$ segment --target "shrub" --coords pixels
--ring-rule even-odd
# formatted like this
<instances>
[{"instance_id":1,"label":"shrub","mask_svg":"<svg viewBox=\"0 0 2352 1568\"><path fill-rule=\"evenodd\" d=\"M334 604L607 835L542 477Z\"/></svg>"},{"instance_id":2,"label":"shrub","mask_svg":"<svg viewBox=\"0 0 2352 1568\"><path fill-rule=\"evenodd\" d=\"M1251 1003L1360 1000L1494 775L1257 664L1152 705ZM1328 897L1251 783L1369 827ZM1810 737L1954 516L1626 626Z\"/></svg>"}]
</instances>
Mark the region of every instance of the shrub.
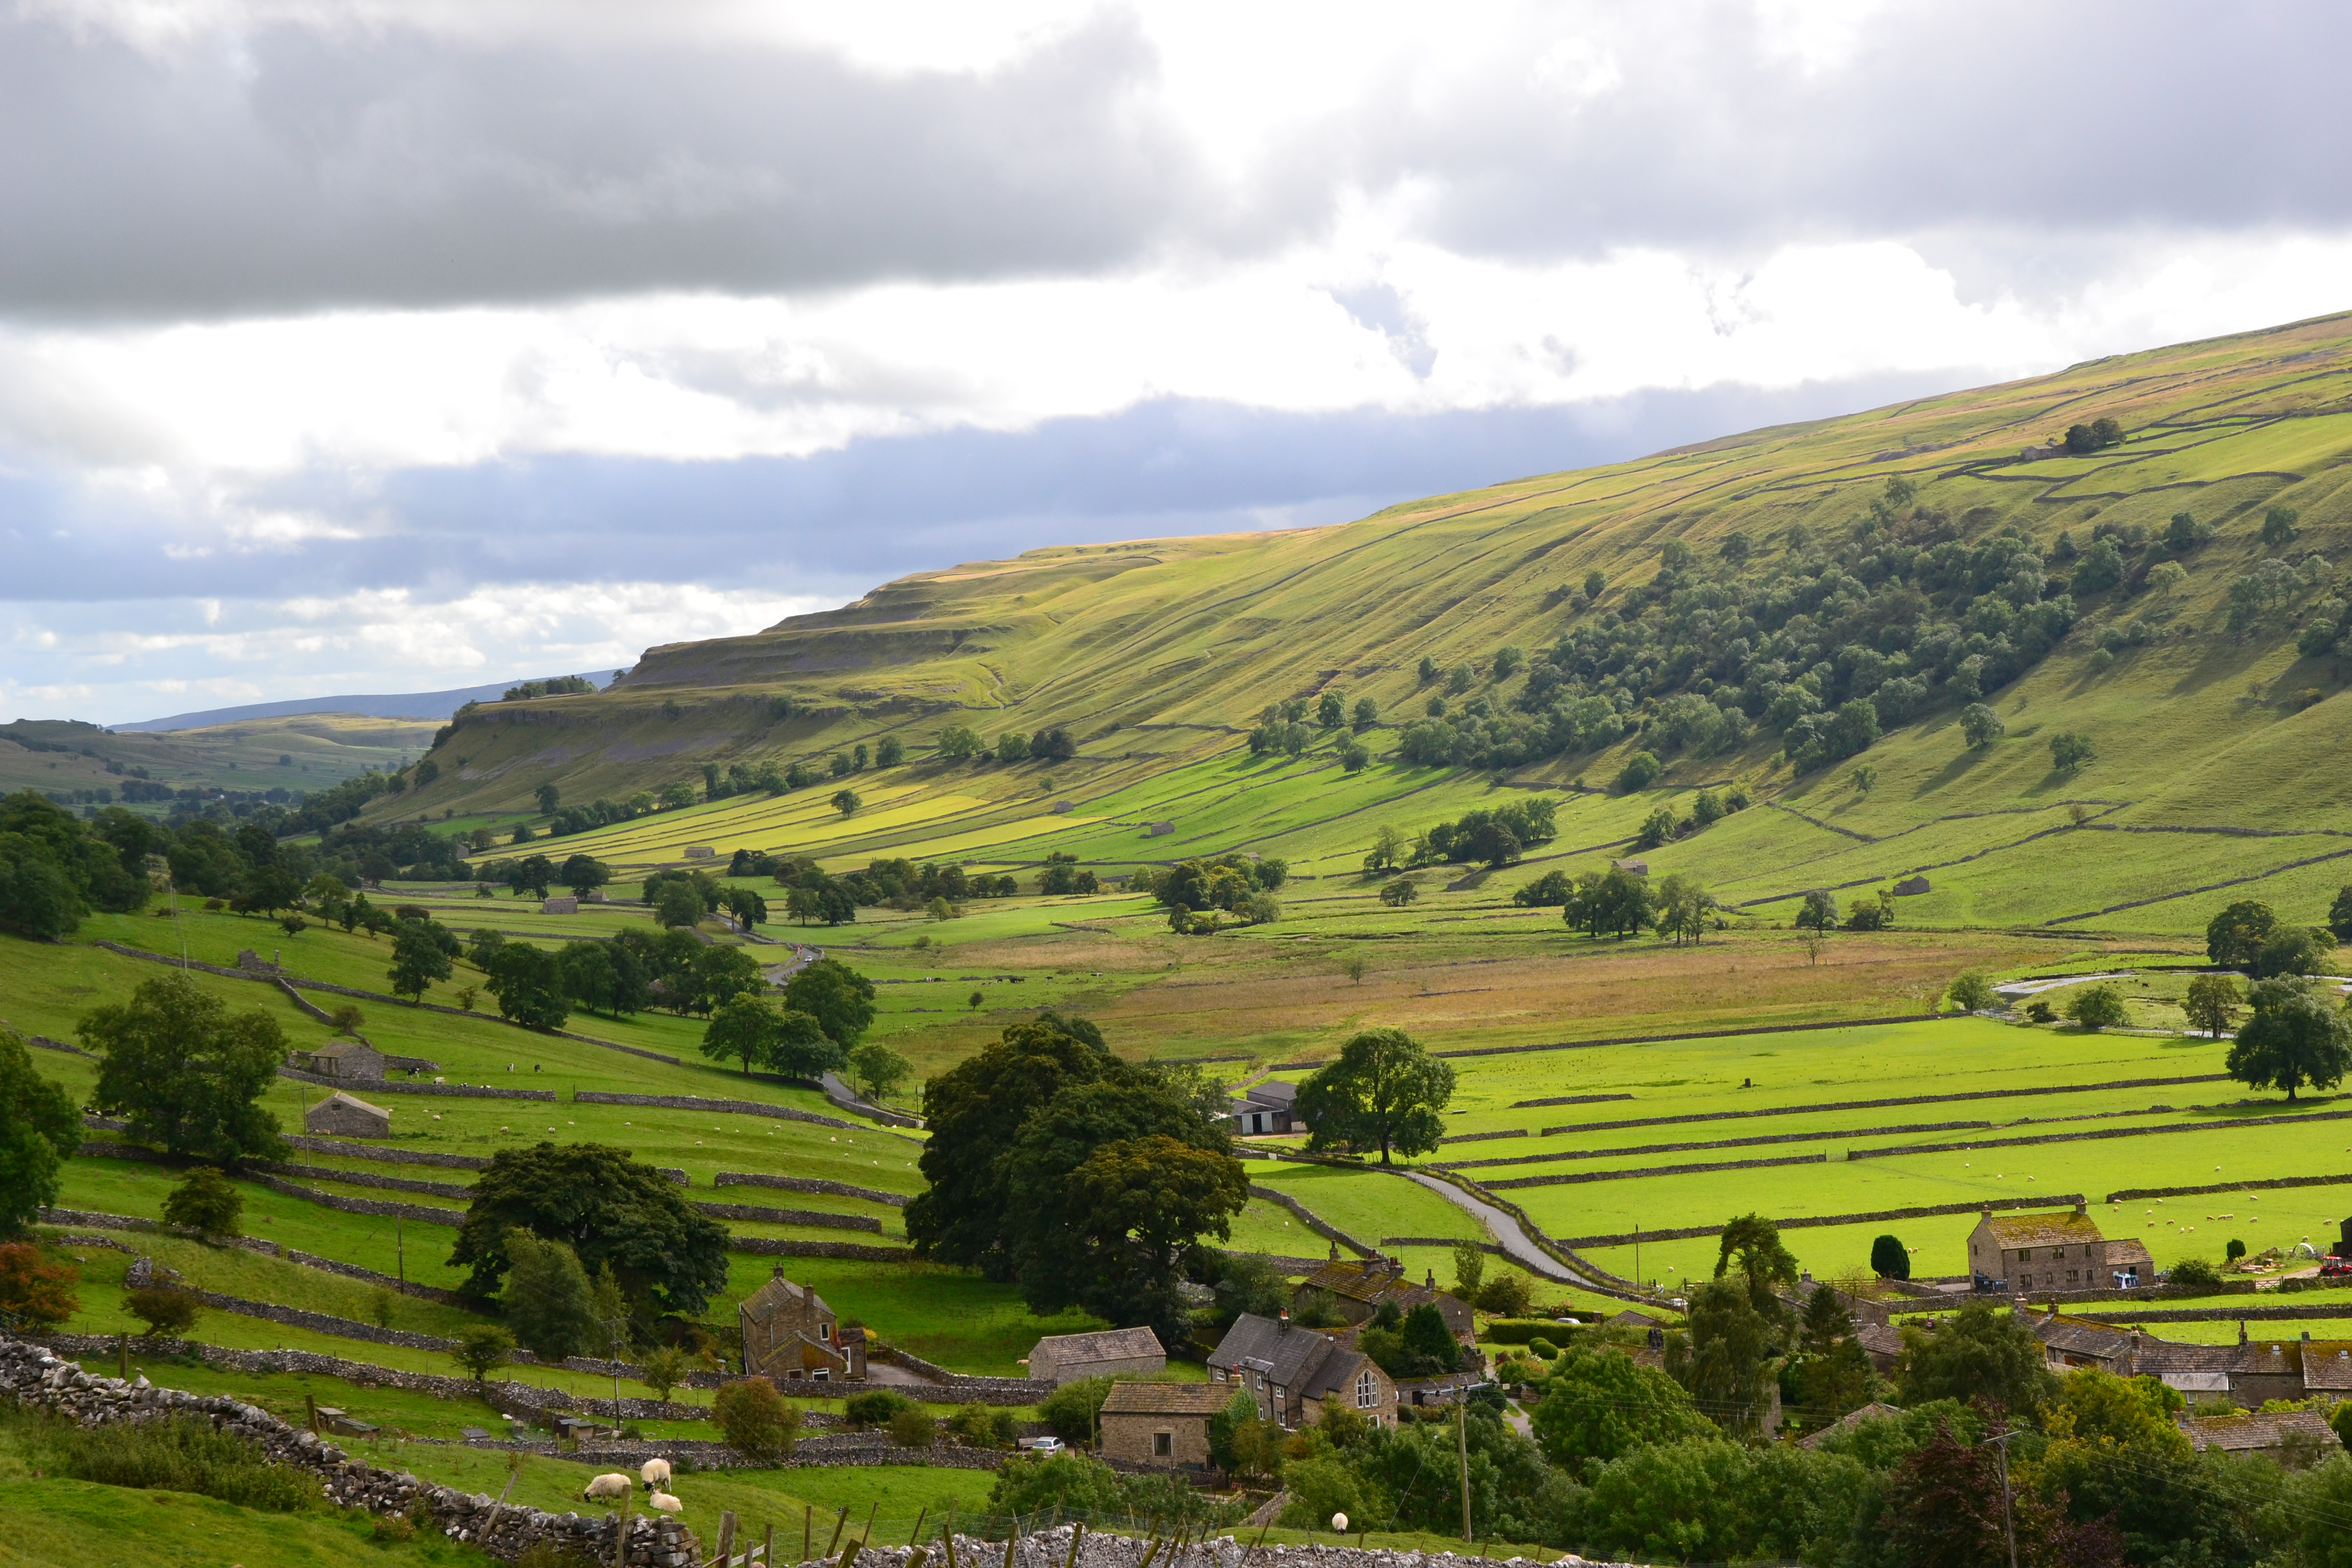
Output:
<instances>
[{"instance_id":1,"label":"shrub","mask_svg":"<svg viewBox=\"0 0 2352 1568\"><path fill-rule=\"evenodd\" d=\"M1870 1260L1873 1272L1881 1278L1906 1280L1911 1279L1911 1261L1907 1250L1899 1238L1890 1233L1881 1235L1874 1240Z\"/></svg>"},{"instance_id":2,"label":"shrub","mask_svg":"<svg viewBox=\"0 0 2352 1568\"><path fill-rule=\"evenodd\" d=\"M1108 1396L1113 1381L1107 1377L1085 1377L1065 1384L1037 1405L1037 1415L1067 1444L1090 1443L1096 1436L1100 1408Z\"/></svg>"},{"instance_id":3,"label":"shrub","mask_svg":"<svg viewBox=\"0 0 2352 1568\"><path fill-rule=\"evenodd\" d=\"M60 1439L66 1473L78 1479L119 1487L193 1492L240 1506L275 1511L295 1511L317 1496L316 1482L299 1471L267 1463L255 1447L194 1416L176 1416L165 1421L67 1427Z\"/></svg>"},{"instance_id":4,"label":"shrub","mask_svg":"<svg viewBox=\"0 0 2352 1568\"><path fill-rule=\"evenodd\" d=\"M81 1310L72 1288L79 1279L79 1270L68 1264L52 1263L46 1258L37 1246L27 1241L0 1245L0 1310L11 1313L35 1328L48 1328L69 1320Z\"/></svg>"},{"instance_id":5,"label":"shrub","mask_svg":"<svg viewBox=\"0 0 2352 1568\"><path fill-rule=\"evenodd\" d=\"M1660 777L1664 770L1659 759L1651 752L1644 750L1636 752L1619 773L1615 783L1620 793L1633 793L1647 788Z\"/></svg>"},{"instance_id":6,"label":"shrub","mask_svg":"<svg viewBox=\"0 0 2352 1568\"><path fill-rule=\"evenodd\" d=\"M1547 1338L1538 1336L1529 1340L1526 1347L1529 1354L1546 1361L1553 1360L1559 1355L1559 1349Z\"/></svg>"},{"instance_id":7,"label":"shrub","mask_svg":"<svg viewBox=\"0 0 2352 1568\"><path fill-rule=\"evenodd\" d=\"M801 1411L784 1401L766 1377L748 1377L721 1386L713 1400L713 1419L726 1442L740 1454L759 1463L772 1463L790 1454L801 1423Z\"/></svg>"},{"instance_id":8,"label":"shrub","mask_svg":"<svg viewBox=\"0 0 2352 1568\"><path fill-rule=\"evenodd\" d=\"M1408 879L1398 878L1383 885L1380 895L1383 904L1391 907L1402 907L1415 901L1418 896L1417 886Z\"/></svg>"},{"instance_id":9,"label":"shrub","mask_svg":"<svg viewBox=\"0 0 2352 1568\"><path fill-rule=\"evenodd\" d=\"M2122 992L2111 985L2101 984L2084 987L2067 1004L2066 1016L2087 1032L2096 1032L2105 1027L2121 1026L2128 1020Z\"/></svg>"},{"instance_id":10,"label":"shrub","mask_svg":"<svg viewBox=\"0 0 2352 1568\"><path fill-rule=\"evenodd\" d=\"M1998 1000L1991 980L1983 971L1971 969L1957 976L1946 993L1948 997L1962 1012L1977 1012L1995 1006Z\"/></svg>"},{"instance_id":11,"label":"shrub","mask_svg":"<svg viewBox=\"0 0 2352 1568\"><path fill-rule=\"evenodd\" d=\"M2205 1288L2219 1287L2222 1282L2220 1272L2210 1261L2203 1258L2192 1258L2178 1261L2168 1273L2170 1283Z\"/></svg>"},{"instance_id":12,"label":"shrub","mask_svg":"<svg viewBox=\"0 0 2352 1568\"><path fill-rule=\"evenodd\" d=\"M2225 1262L2234 1263L2247 1255L2247 1246L2242 1239L2231 1238L2225 1245Z\"/></svg>"},{"instance_id":13,"label":"shrub","mask_svg":"<svg viewBox=\"0 0 2352 1568\"><path fill-rule=\"evenodd\" d=\"M473 1324L462 1329L457 1336L457 1348L451 1352L462 1367L478 1383L484 1380L489 1372L505 1363L511 1356L516 1344L512 1335L500 1327L489 1324Z\"/></svg>"},{"instance_id":14,"label":"shrub","mask_svg":"<svg viewBox=\"0 0 2352 1568\"><path fill-rule=\"evenodd\" d=\"M956 1441L965 1446L978 1448L1010 1447L1016 1439L1017 1425L1010 1411L993 1409L976 1401L961 1405L949 1419L948 1431Z\"/></svg>"},{"instance_id":15,"label":"shrub","mask_svg":"<svg viewBox=\"0 0 2352 1568\"><path fill-rule=\"evenodd\" d=\"M195 1293L180 1286L157 1282L129 1292L122 1302L125 1310L147 1325L142 1331L146 1337L178 1337L195 1324L202 1304Z\"/></svg>"},{"instance_id":16,"label":"shrub","mask_svg":"<svg viewBox=\"0 0 2352 1568\"><path fill-rule=\"evenodd\" d=\"M911 1406L896 1413L889 1421L888 1428L893 1445L908 1448L929 1448L935 1444L938 1435L937 1425L929 1413L919 1406Z\"/></svg>"},{"instance_id":17,"label":"shrub","mask_svg":"<svg viewBox=\"0 0 2352 1568\"><path fill-rule=\"evenodd\" d=\"M1066 1513L1108 1515L1124 1510L1125 1500L1118 1475L1101 1461L1086 1455L1066 1453L1045 1458L1017 1457L1008 1459L997 1472L986 1511L1000 1518L1038 1514L1055 1506Z\"/></svg>"},{"instance_id":18,"label":"shrub","mask_svg":"<svg viewBox=\"0 0 2352 1568\"><path fill-rule=\"evenodd\" d=\"M1507 1317L1517 1316L1527 1311L1531 1302L1531 1289L1526 1277L1515 1271L1498 1270L1492 1278L1486 1279L1476 1297L1475 1304L1479 1310Z\"/></svg>"},{"instance_id":19,"label":"shrub","mask_svg":"<svg viewBox=\"0 0 2352 1568\"><path fill-rule=\"evenodd\" d=\"M919 1404L908 1396L888 1389L876 1389L851 1396L844 1405L844 1415L852 1426L862 1429L887 1426L902 1411L919 1408Z\"/></svg>"}]
</instances>

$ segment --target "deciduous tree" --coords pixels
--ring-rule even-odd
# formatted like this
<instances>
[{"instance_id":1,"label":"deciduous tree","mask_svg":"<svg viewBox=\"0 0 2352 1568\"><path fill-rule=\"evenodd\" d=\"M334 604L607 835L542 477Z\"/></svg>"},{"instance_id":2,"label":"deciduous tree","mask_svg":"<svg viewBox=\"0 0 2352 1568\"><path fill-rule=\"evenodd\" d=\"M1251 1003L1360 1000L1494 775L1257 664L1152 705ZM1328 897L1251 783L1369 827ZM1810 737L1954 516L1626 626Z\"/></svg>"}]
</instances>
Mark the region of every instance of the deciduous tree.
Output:
<instances>
[{"instance_id":1,"label":"deciduous tree","mask_svg":"<svg viewBox=\"0 0 2352 1568\"><path fill-rule=\"evenodd\" d=\"M845 1051L854 1047L874 1018L876 989L872 982L838 960L819 958L794 973L786 984L783 1001L786 1008L814 1016L826 1037Z\"/></svg>"},{"instance_id":2,"label":"deciduous tree","mask_svg":"<svg viewBox=\"0 0 2352 1568\"><path fill-rule=\"evenodd\" d=\"M243 1201L240 1191L211 1166L197 1166L167 1195L161 1215L166 1224L198 1231L203 1235L233 1237L238 1236Z\"/></svg>"},{"instance_id":3,"label":"deciduous tree","mask_svg":"<svg viewBox=\"0 0 2352 1568\"><path fill-rule=\"evenodd\" d=\"M277 1117L260 1105L287 1054L286 1040L275 1018L257 1010L233 1015L185 973L172 973L140 984L129 1004L103 1005L83 1017L77 1032L83 1044L102 1057L92 1102L103 1112L127 1117L131 1137L182 1157L226 1163L248 1157L277 1158L282 1150Z\"/></svg>"},{"instance_id":4,"label":"deciduous tree","mask_svg":"<svg viewBox=\"0 0 2352 1568\"><path fill-rule=\"evenodd\" d=\"M23 1235L42 1208L55 1204L60 1188L62 1163L76 1152L81 1141L81 1121L74 1101L61 1087L43 1077L33 1064L24 1038L10 1028L0 1026L0 1237Z\"/></svg>"},{"instance_id":5,"label":"deciduous tree","mask_svg":"<svg viewBox=\"0 0 2352 1568\"><path fill-rule=\"evenodd\" d=\"M2283 1089L2291 1102L2301 1087L2333 1088L2352 1069L2352 1031L2339 1008L2307 982L2294 976L2256 981L2249 994L2251 1015L2239 1029L2224 1065L2231 1077L2253 1089Z\"/></svg>"},{"instance_id":6,"label":"deciduous tree","mask_svg":"<svg viewBox=\"0 0 2352 1568\"><path fill-rule=\"evenodd\" d=\"M478 1177L450 1262L470 1271L462 1289L483 1298L496 1294L509 1265L505 1239L514 1228L571 1246L584 1269L597 1272L609 1266L633 1302L655 1311L693 1316L726 1284L726 1231L695 1209L659 1171L633 1160L625 1151L583 1143L561 1147L544 1142L529 1149L499 1151Z\"/></svg>"},{"instance_id":7,"label":"deciduous tree","mask_svg":"<svg viewBox=\"0 0 2352 1568\"><path fill-rule=\"evenodd\" d=\"M508 1268L500 1296L506 1321L518 1340L540 1357L555 1360L590 1353L605 1346L607 1336L604 1327L596 1322L590 1281L573 1248L560 1241L545 1240L521 1227L514 1227L503 1238Z\"/></svg>"},{"instance_id":8,"label":"deciduous tree","mask_svg":"<svg viewBox=\"0 0 2352 1568\"><path fill-rule=\"evenodd\" d=\"M2217 1038L2231 1026L2245 997L2235 979L2227 974L2200 974L2190 979L2182 1009L2192 1027L2204 1030L2212 1038Z\"/></svg>"},{"instance_id":9,"label":"deciduous tree","mask_svg":"<svg viewBox=\"0 0 2352 1568\"><path fill-rule=\"evenodd\" d=\"M1391 1164L1392 1152L1411 1156L1434 1150L1443 1131L1442 1113L1454 1088L1454 1071L1401 1030L1383 1028L1362 1032L1349 1040L1335 1061L1309 1077L1300 1088L1297 1101L1298 1113L1310 1128L1310 1149L1379 1149L1382 1165Z\"/></svg>"},{"instance_id":10,"label":"deciduous tree","mask_svg":"<svg viewBox=\"0 0 2352 1568\"><path fill-rule=\"evenodd\" d=\"M2209 956L2215 964L2252 973L2258 966L2261 950L2277 926L2276 916L2267 905L2256 900L2238 900L2226 907L2210 920L2206 931Z\"/></svg>"}]
</instances>

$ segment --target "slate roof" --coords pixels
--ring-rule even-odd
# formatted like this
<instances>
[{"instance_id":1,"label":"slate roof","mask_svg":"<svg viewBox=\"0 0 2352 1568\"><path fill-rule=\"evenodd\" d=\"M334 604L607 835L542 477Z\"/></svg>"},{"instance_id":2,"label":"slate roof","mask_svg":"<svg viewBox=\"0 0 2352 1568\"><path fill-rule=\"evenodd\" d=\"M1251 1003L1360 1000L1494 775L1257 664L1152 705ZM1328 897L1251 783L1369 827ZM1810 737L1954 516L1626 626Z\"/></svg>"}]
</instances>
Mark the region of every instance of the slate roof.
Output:
<instances>
[{"instance_id":1,"label":"slate roof","mask_svg":"<svg viewBox=\"0 0 2352 1568\"><path fill-rule=\"evenodd\" d=\"M1233 1384L1125 1381L1115 1383L1102 1408L1102 1415L1165 1415L1207 1417L1221 1411L1236 1392Z\"/></svg>"},{"instance_id":2,"label":"slate roof","mask_svg":"<svg viewBox=\"0 0 2352 1568\"><path fill-rule=\"evenodd\" d=\"M1258 1102L1288 1107L1294 1103L1298 1090L1297 1083L1279 1080L1266 1080L1254 1086L1245 1091L1250 1099Z\"/></svg>"},{"instance_id":3,"label":"slate roof","mask_svg":"<svg viewBox=\"0 0 2352 1568\"><path fill-rule=\"evenodd\" d=\"M317 1058L340 1058L360 1053L377 1054L373 1047L358 1041L344 1039L338 1039L300 1053Z\"/></svg>"},{"instance_id":4,"label":"slate roof","mask_svg":"<svg viewBox=\"0 0 2352 1568\"><path fill-rule=\"evenodd\" d=\"M310 1109L313 1113L319 1110L339 1103L356 1107L373 1115L389 1118L391 1113L388 1110L365 1101L341 1090L335 1090Z\"/></svg>"},{"instance_id":5,"label":"slate roof","mask_svg":"<svg viewBox=\"0 0 2352 1568\"><path fill-rule=\"evenodd\" d=\"M1087 1362L1164 1357L1165 1352L1154 1331L1145 1327L1045 1337L1031 1352L1034 1361L1037 1351L1051 1347L1055 1359L1065 1365Z\"/></svg>"},{"instance_id":6,"label":"slate roof","mask_svg":"<svg viewBox=\"0 0 2352 1568\"><path fill-rule=\"evenodd\" d=\"M2325 1416L2310 1410L2244 1413L2230 1415L2200 1417L2179 1416L2175 1421L2199 1452L2213 1447L2230 1452L2247 1452L2279 1447L2290 1433L2301 1434L2320 1446L2323 1452L2336 1443Z\"/></svg>"},{"instance_id":7,"label":"slate roof","mask_svg":"<svg viewBox=\"0 0 2352 1568\"><path fill-rule=\"evenodd\" d=\"M2130 1331L2100 1323L2058 1316L2045 1316L2033 1319L2031 1331L2043 1344L2064 1354L2107 1361L2120 1361L2132 1355L2134 1337Z\"/></svg>"},{"instance_id":8,"label":"slate roof","mask_svg":"<svg viewBox=\"0 0 2352 1568\"><path fill-rule=\"evenodd\" d=\"M2314 1391L2335 1392L2352 1392L2352 1344L2345 1342L2315 1342L2303 1346L2304 1386Z\"/></svg>"},{"instance_id":9,"label":"slate roof","mask_svg":"<svg viewBox=\"0 0 2352 1568\"><path fill-rule=\"evenodd\" d=\"M1370 1364L1369 1358L1357 1351L1335 1347L1332 1352L1312 1370L1299 1393L1310 1404L1334 1393L1351 1394L1360 1369Z\"/></svg>"},{"instance_id":10,"label":"slate roof","mask_svg":"<svg viewBox=\"0 0 2352 1568\"><path fill-rule=\"evenodd\" d=\"M1264 1374L1271 1384L1288 1388L1297 1386L1299 1378L1336 1349L1334 1341L1320 1331L1309 1330L1245 1312L1239 1316L1207 1360L1209 1365L1233 1372L1246 1371Z\"/></svg>"},{"instance_id":11,"label":"slate roof","mask_svg":"<svg viewBox=\"0 0 2352 1568\"><path fill-rule=\"evenodd\" d=\"M2120 1269L2128 1265L2145 1265L2152 1273L2154 1267L2152 1257L2140 1240L2135 1237L2111 1239L2106 1243L2107 1250L2106 1258L2109 1268Z\"/></svg>"},{"instance_id":12,"label":"slate roof","mask_svg":"<svg viewBox=\"0 0 2352 1568\"><path fill-rule=\"evenodd\" d=\"M2090 1243L2104 1239L2095 1223L2083 1214L2063 1212L2045 1214L2003 1215L1979 1222L1990 1228L1994 1244L2004 1248Z\"/></svg>"},{"instance_id":13,"label":"slate roof","mask_svg":"<svg viewBox=\"0 0 2352 1568\"><path fill-rule=\"evenodd\" d=\"M1856 1326L1853 1338L1873 1357L1899 1357L1904 1349L1902 1331L1886 1324L1863 1323Z\"/></svg>"},{"instance_id":14,"label":"slate roof","mask_svg":"<svg viewBox=\"0 0 2352 1568\"><path fill-rule=\"evenodd\" d=\"M1809 1449L1817 1448L1824 1439L1840 1433L1850 1432L1865 1421L1905 1414L1900 1408L1880 1402L1873 1402L1847 1414L1822 1428L1798 1440L1798 1447Z\"/></svg>"},{"instance_id":15,"label":"slate roof","mask_svg":"<svg viewBox=\"0 0 2352 1568\"><path fill-rule=\"evenodd\" d=\"M2246 1360L2243 1347L2232 1344L2204 1344L2178 1342L2144 1336L2136 1361L2136 1371L2140 1374L2162 1376L2167 1373L2226 1373L2240 1369Z\"/></svg>"}]
</instances>

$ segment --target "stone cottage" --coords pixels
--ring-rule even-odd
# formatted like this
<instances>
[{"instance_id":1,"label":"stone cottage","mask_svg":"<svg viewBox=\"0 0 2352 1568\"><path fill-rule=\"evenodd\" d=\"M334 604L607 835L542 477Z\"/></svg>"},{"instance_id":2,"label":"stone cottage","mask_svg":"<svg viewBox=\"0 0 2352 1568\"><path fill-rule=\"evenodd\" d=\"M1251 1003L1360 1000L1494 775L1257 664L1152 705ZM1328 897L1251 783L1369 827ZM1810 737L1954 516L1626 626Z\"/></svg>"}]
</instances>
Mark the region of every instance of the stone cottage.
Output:
<instances>
[{"instance_id":1,"label":"stone cottage","mask_svg":"<svg viewBox=\"0 0 2352 1568\"><path fill-rule=\"evenodd\" d=\"M866 1338L862 1326L842 1321L814 1289L790 1281L777 1265L772 1279L745 1300L739 1310L746 1375L761 1375L781 1385L800 1381L863 1381L866 1375Z\"/></svg>"},{"instance_id":2,"label":"stone cottage","mask_svg":"<svg viewBox=\"0 0 2352 1568\"><path fill-rule=\"evenodd\" d=\"M390 1111L337 1089L304 1113L305 1132L316 1135L381 1139L392 1137Z\"/></svg>"},{"instance_id":3,"label":"stone cottage","mask_svg":"<svg viewBox=\"0 0 2352 1568\"><path fill-rule=\"evenodd\" d=\"M1160 1383L1134 1381L1115 1384L1099 1416L1100 1453L1108 1459L1144 1466L1208 1467L1211 1463L1206 1425L1234 1395L1231 1384Z\"/></svg>"},{"instance_id":4,"label":"stone cottage","mask_svg":"<svg viewBox=\"0 0 2352 1568\"><path fill-rule=\"evenodd\" d=\"M1139 1328L1044 1337L1035 1344L1027 1359L1028 1377L1062 1384L1084 1377L1160 1373L1166 1367L1164 1348L1151 1328Z\"/></svg>"},{"instance_id":5,"label":"stone cottage","mask_svg":"<svg viewBox=\"0 0 2352 1568\"><path fill-rule=\"evenodd\" d=\"M1313 1422L1326 1398L1336 1394L1344 1404L1377 1425L1394 1426L1398 1401L1397 1384L1365 1354L1341 1345L1338 1335L1244 1312L1237 1318L1208 1361L1213 1387L1220 1387L1226 1400L1236 1386L1254 1394L1263 1416L1291 1429Z\"/></svg>"},{"instance_id":6,"label":"stone cottage","mask_svg":"<svg viewBox=\"0 0 2352 1568\"><path fill-rule=\"evenodd\" d=\"M2088 1215L2086 1205L2078 1203L2072 1212L1995 1215L1988 1204L1968 1241L1969 1271L1980 1289L2002 1289L2018 1293L2112 1289L2120 1284L2153 1284L2153 1262L2144 1245L2136 1238L2106 1239Z\"/></svg>"},{"instance_id":7,"label":"stone cottage","mask_svg":"<svg viewBox=\"0 0 2352 1568\"><path fill-rule=\"evenodd\" d=\"M341 1082L377 1084L384 1082L386 1065L385 1056L366 1043L353 1039L334 1039L311 1050L297 1050L289 1053L289 1065L298 1070Z\"/></svg>"},{"instance_id":8,"label":"stone cottage","mask_svg":"<svg viewBox=\"0 0 2352 1568\"><path fill-rule=\"evenodd\" d=\"M1294 1289L1294 1307L1310 1292L1321 1291L1332 1296L1339 1313L1351 1326L1367 1322L1383 1303L1392 1303L1401 1314L1424 1304L1435 1304L1459 1342L1470 1347L1476 1343L1475 1319L1471 1307L1437 1287L1433 1270L1421 1285L1407 1280L1401 1260L1379 1256L1360 1260L1342 1260L1334 1242L1328 1261Z\"/></svg>"}]
</instances>

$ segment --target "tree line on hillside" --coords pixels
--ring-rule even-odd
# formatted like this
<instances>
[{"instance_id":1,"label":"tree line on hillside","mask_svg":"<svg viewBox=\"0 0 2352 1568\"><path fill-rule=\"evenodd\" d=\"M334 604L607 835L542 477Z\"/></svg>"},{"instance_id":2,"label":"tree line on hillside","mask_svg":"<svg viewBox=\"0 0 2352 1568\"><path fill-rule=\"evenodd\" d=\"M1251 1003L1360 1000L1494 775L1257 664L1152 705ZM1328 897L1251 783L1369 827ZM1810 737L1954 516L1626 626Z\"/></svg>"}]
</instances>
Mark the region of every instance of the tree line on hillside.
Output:
<instances>
[{"instance_id":1,"label":"tree line on hillside","mask_svg":"<svg viewBox=\"0 0 2352 1568\"><path fill-rule=\"evenodd\" d=\"M1817 539L1803 523L1782 531L1779 556L1761 567L1759 547L1744 532L1727 536L1710 564L1682 541L1668 541L1653 580L1616 594L1597 569L1571 598L1582 618L1532 658L1505 648L1487 661L1485 690L1470 665L1446 671L1424 658L1427 713L1404 726L1399 752L1414 763L1503 768L1549 756L1596 751L1638 732L1657 756L1716 754L1745 743L1757 726L1771 731L1801 772L1863 752L1885 731L1943 704L1974 704L2039 663L2074 625L2077 598L2140 589L2150 568L2193 553L2211 533L2189 517L2165 532L2101 523L2087 552L2063 538L2052 561L2026 531L1981 507L1957 520L1919 498L1910 480L1894 479L1840 539ZM1523 662L1527 677L1515 692L1504 687Z\"/></svg>"},{"instance_id":2,"label":"tree line on hillside","mask_svg":"<svg viewBox=\"0 0 2352 1568\"><path fill-rule=\"evenodd\" d=\"M207 816L166 825L116 806L79 819L28 790L0 799L0 930L47 940L69 934L92 911L124 913L144 909L153 897L149 863L159 859L173 886L213 907L271 917L346 896L374 872L397 869L378 845L392 841L385 829L334 836L314 848L278 839L270 824L256 820L228 826Z\"/></svg>"},{"instance_id":3,"label":"tree line on hillside","mask_svg":"<svg viewBox=\"0 0 2352 1568\"><path fill-rule=\"evenodd\" d=\"M1148 893L1167 910L1170 928L1181 934L1213 934L1230 922L1247 925L1268 923L1280 919L1280 904L1272 894L1287 880L1287 863L1279 857L1231 853L1214 858L1188 859L1168 867L1140 867L1128 879L1129 890Z\"/></svg>"}]
</instances>

